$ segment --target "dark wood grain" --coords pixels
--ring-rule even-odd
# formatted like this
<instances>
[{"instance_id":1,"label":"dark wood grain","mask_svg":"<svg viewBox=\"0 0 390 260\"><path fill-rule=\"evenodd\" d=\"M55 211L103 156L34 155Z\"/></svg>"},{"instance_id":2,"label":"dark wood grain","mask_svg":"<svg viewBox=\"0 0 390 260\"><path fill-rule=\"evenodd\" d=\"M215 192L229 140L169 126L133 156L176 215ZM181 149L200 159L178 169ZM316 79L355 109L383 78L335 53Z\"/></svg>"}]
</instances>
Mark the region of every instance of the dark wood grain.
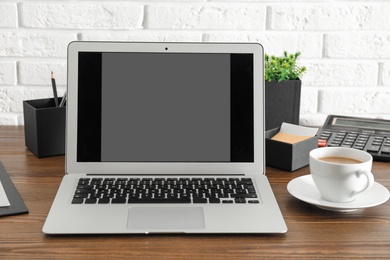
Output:
<instances>
[{"instance_id":1,"label":"dark wood grain","mask_svg":"<svg viewBox=\"0 0 390 260\"><path fill-rule=\"evenodd\" d=\"M207 258L211 259L266 258L310 259L317 258L388 258L390 254L390 202L379 206L347 213L337 213L323 210L299 201L288 194L286 187L288 182L294 178L309 173L308 166L292 173L267 167L267 175L270 181L289 229L288 233L281 235L106 235L46 236L41 230L64 172L64 156L38 159L25 148L23 126L0 126L0 159L29 209L29 214L5 217L0 217L0 259L106 259L118 257L144 259L162 258L175 259L192 259ZM376 181L390 189L390 163L374 162L373 171Z\"/></svg>"}]
</instances>

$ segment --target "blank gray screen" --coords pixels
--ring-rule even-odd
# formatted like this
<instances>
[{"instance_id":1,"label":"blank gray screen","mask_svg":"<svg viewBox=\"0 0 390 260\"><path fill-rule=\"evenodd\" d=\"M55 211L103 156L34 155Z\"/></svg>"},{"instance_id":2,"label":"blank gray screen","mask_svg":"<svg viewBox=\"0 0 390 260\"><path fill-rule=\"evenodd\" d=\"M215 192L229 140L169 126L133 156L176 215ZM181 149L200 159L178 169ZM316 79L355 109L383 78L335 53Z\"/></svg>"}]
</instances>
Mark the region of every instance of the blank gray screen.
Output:
<instances>
[{"instance_id":1,"label":"blank gray screen","mask_svg":"<svg viewBox=\"0 0 390 260\"><path fill-rule=\"evenodd\" d=\"M103 53L102 60L102 122L101 161L166 162L223 162L230 161L230 94L230 54L132 53Z\"/></svg>"}]
</instances>

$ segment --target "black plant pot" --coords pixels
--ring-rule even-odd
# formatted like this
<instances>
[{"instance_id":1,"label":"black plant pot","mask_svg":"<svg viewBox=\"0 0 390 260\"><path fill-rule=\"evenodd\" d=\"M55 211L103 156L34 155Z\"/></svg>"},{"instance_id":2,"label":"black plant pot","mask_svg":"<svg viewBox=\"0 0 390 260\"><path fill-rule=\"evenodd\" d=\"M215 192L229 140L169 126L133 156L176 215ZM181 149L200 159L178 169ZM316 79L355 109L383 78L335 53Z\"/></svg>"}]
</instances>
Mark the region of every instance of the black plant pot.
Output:
<instances>
[{"instance_id":1,"label":"black plant pot","mask_svg":"<svg viewBox=\"0 0 390 260\"><path fill-rule=\"evenodd\" d=\"M290 80L286 81L279 82L271 81L272 82L265 81L265 124L266 130L274 129L280 126L282 122L290 123L298 125L299 123L300 102L301 92L301 80Z\"/></svg>"}]
</instances>

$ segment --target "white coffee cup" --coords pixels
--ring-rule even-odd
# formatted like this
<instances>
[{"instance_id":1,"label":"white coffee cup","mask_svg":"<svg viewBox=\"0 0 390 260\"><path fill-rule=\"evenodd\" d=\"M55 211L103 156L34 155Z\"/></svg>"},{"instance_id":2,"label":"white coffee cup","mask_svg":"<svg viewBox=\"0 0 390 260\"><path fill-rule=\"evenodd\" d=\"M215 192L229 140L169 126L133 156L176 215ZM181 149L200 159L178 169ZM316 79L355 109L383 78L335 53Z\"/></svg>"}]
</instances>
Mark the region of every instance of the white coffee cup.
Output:
<instances>
[{"instance_id":1,"label":"white coffee cup","mask_svg":"<svg viewBox=\"0 0 390 260\"><path fill-rule=\"evenodd\" d=\"M309 164L312 178L323 199L332 202L345 203L354 201L356 197L372 187L374 183L374 178L371 172L372 164L372 157L369 153L359 150L350 148L338 147L323 147L315 149L310 152Z\"/></svg>"}]
</instances>

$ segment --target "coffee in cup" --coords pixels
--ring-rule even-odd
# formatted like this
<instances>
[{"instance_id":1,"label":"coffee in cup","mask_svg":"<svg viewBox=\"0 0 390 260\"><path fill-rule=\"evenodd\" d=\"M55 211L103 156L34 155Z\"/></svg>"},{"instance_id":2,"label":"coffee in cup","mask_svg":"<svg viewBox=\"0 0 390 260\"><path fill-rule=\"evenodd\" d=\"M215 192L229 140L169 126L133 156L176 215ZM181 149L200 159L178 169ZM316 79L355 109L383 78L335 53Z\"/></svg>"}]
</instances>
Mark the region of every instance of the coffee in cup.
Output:
<instances>
[{"instance_id":1,"label":"coffee in cup","mask_svg":"<svg viewBox=\"0 0 390 260\"><path fill-rule=\"evenodd\" d=\"M332 202L346 203L354 201L356 197L373 186L374 182L374 178L371 172L372 164L372 157L369 153L359 150L350 148L338 147L323 147L311 150L309 157L309 164L312 178L323 199Z\"/></svg>"}]
</instances>

